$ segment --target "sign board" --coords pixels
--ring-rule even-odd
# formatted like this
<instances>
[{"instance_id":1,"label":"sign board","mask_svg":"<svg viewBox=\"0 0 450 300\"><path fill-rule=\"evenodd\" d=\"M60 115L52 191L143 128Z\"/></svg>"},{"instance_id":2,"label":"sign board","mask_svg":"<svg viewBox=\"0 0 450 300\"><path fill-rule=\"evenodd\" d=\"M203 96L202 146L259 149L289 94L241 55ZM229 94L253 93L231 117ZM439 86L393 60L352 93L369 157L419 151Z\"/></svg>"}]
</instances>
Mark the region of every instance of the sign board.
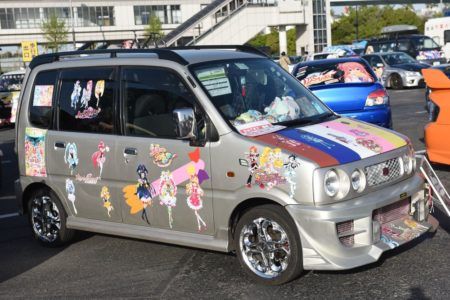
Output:
<instances>
[{"instance_id":1,"label":"sign board","mask_svg":"<svg viewBox=\"0 0 450 300\"><path fill-rule=\"evenodd\" d=\"M23 41L21 42L22 52L23 62L30 62L34 57L38 55L37 41Z\"/></svg>"},{"instance_id":2,"label":"sign board","mask_svg":"<svg viewBox=\"0 0 450 300\"><path fill-rule=\"evenodd\" d=\"M419 160L419 168L422 174L430 185L434 194L437 198L449 216L450 216L450 197L447 191L433 169L431 165L427 159L424 154L416 154L416 156Z\"/></svg>"}]
</instances>

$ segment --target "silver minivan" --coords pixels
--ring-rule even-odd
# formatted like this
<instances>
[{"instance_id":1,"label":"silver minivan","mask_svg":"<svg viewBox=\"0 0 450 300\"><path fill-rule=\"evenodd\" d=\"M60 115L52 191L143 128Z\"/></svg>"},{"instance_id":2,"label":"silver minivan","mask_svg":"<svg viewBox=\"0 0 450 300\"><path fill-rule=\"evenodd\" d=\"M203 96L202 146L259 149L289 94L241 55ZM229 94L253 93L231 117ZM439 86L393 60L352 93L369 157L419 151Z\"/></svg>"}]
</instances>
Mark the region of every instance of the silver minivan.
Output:
<instances>
[{"instance_id":1,"label":"silver minivan","mask_svg":"<svg viewBox=\"0 0 450 300\"><path fill-rule=\"evenodd\" d=\"M16 140L20 177L16 184L17 199L23 213L28 213L34 237L44 245L57 246L69 241L77 229L226 252L234 251L248 276L264 284L280 284L296 278L303 270L340 270L358 267L378 260L382 253L414 239L430 230L429 197L422 178L416 170L414 152L408 138L392 131L336 115L293 77L257 50L246 46L204 47L85 51L40 55L32 61L27 71L17 119Z\"/></svg>"}]
</instances>

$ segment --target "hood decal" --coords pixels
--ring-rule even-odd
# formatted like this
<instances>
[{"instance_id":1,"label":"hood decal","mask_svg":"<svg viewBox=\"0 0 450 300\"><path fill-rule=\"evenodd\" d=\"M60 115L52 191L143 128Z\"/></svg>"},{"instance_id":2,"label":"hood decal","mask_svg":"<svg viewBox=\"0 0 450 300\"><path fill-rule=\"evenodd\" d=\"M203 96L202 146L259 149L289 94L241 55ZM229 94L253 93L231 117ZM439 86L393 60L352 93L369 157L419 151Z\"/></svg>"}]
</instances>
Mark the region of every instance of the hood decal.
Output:
<instances>
[{"instance_id":1,"label":"hood decal","mask_svg":"<svg viewBox=\"0 0 450 300\"><path fill-rule=\"evenodd\" d=\"M380 128L349 119L341 118L336 120L304 127L287 129L276 132L256 137L253 139L273 146L278 147L302 157L313 161L321 167L325 167L352 162L392 150L407 145L407 141L401 136L394 133L389 130Z\"/></svg>"}]
</instances>

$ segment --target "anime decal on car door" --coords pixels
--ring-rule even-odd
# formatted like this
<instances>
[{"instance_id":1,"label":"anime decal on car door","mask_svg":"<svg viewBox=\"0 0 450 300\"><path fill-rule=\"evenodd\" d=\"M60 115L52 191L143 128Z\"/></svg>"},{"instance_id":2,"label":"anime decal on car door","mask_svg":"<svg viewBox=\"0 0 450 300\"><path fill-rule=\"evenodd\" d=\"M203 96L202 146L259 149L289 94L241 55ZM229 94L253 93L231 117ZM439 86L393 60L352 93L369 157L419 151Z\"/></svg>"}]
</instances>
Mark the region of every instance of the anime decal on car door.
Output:
<instances>
[{"instance_id":1,"label":"anime decal on car door","mask_svg":"<svg viewBox=\"0 0 450 300\"><path fill-rule=\"evenodd\" d=\"M146 209L153 204L152 199L159 195L159 207L166 207L168 216L168 222L169 228L173 228L176 213L178 185L183 183L189 181L186 186L187 200L186 205L193 210L197 221L198 232L206 228L206 224L198 212L203 208L202 197L205 193L201 187L202 182L209 179L209 175L205 169L205 163L200 157L200 148L197 148L193 151L188 153L189 161L180 167L173 170L166 169L162 170L159 178L149 183L147 176L148 172L143 164L139 164L138 170L139 178L138 185L128 185L123 188L123 191L126 204L130 207L130 214L135 214L142 211L142 219L150 224L148 218ZM169 159L170 161L178 156L169 152L158 145L152 145L150 149L150 156L156 166L157 164L170 166ZM156 158L154 149L158 149L158 153L164 153L164 158ZM154 207L159 213L162 210Z\"/></svg>"}]
</instances>

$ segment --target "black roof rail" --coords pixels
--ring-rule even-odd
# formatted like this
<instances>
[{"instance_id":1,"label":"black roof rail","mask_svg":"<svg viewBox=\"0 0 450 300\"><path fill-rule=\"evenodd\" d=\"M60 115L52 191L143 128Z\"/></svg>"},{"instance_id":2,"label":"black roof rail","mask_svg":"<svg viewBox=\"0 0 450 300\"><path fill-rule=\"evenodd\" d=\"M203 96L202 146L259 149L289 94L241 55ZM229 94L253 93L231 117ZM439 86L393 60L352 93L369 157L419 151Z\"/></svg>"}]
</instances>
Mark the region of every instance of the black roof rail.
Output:
<instances>
[{"instance_id":1,"label":"black roof rail","mask_svg":"<svg viewBox=\"0 0 450 300\"><path fill-rule=\"evenodd\" d=\"M78 56L83 55L87 55L110 54L111 58L117 57L117 54L129 54L131 53L154 54L158 55L158 58L161 59L173 61L178 63L182 65L188 65L188 62L184 58L173 51L171 51L175 49L163 48L157 48L153 49L105 49L73 51L44 54L36 56L29 64L29 68L32 69L40 65L54 62L59 60L64 57Z\"/></svg>"},{"instance_id":2,"label":"black roof rail","mask_svg":"<svg viewBox=\"0 0 450 300\"><path fill-rule=\"evenodd\" d=\"M160 48L160 49L181 50L192 50L213 49L218 49L216 50L225 49L235 49L238 51L251 53L259 55L266 57L270 57L267 54L260 50L250 45L246 44L242 45L202 45L184 46L180 46L164 48Z\"/></svg>"}]
</instances>

